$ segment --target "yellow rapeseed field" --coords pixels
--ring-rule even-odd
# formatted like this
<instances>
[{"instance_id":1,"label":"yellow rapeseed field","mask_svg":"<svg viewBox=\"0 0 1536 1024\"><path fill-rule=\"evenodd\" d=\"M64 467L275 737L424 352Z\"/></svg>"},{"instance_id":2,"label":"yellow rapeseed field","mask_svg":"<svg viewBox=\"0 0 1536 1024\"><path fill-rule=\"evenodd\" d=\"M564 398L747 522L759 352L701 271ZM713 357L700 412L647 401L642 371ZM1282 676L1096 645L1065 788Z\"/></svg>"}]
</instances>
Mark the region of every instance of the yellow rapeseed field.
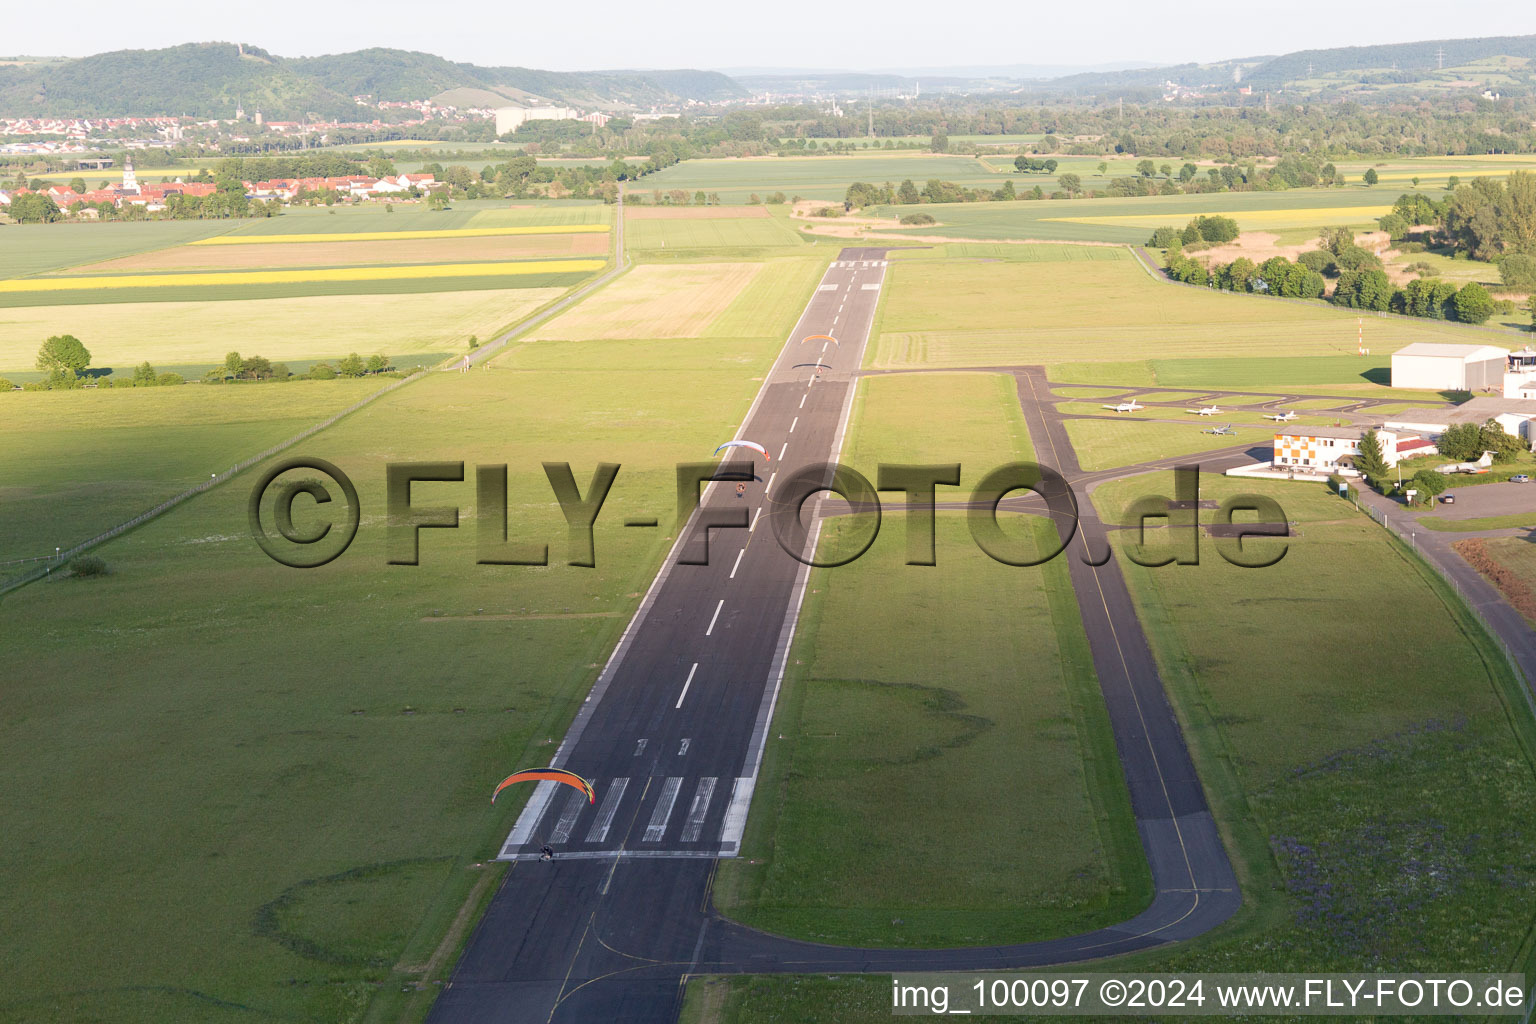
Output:
<instances>
[{"instance_id":1,"label":"yellow rapeseed field","mask_svg":"<svg viewBox=\"0 0 1536 1024\"><path fill-rule=\"evenodd\" d=\"M207 245L234 245L352 241L376 241L410 239L459 238L511 235L593 233L610 231L609 226L601 224L574 224L561 226L524 225L491 228L437 229L408 230L385 232L362 232L220 235L199 240L190 244Z\"/></svg>"},{"instance_id":2,"label":"yellow rapeseed field","mask_svg":"<svg viewBox=\"0 0 1536 1024\"><path fill-rule=\"evenodd\" d=\"M0 293L139 288L396 280L430 278L492 277L558 273L591 273L606 267L605 260L582 260L555 260L410 266L365 267L304 270L273 270L249 272L211 272L55 278L31 278L0 281Z\"/></svg>"}]
</instances>

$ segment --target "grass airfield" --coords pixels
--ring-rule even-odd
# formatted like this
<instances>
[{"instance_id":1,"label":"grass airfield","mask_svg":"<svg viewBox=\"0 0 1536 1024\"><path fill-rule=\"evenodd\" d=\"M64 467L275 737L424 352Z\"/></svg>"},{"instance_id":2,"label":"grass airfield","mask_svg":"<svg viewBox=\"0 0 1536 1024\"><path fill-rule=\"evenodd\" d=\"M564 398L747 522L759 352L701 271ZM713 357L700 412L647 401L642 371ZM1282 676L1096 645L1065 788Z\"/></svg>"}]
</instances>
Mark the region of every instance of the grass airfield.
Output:
<instances>
[{"instance_id":1,"label":"grass airfield","mask_svg":"<svg viewBox=\"0 0 1536 1024\"><path fill-rule=\"evenodd\" d=\"M453 922L502 870L482 863L516 817L517 803L484 800L496 770L546 757L644 591L671 537L622 529L624 515L661 512L670 523L676 462L705 457L738 423L815 279L809 273L779 283L788 290L774 317L751 320L762 300L716 319L759 332L688 340L590 337L516 343L484 370L433 375L385 397L304 443L298 451L332 460L357 481L364 522L351 551L325 568L304 572L272 564L251 542L244 515L249 473L100 548L111 575L32 586L6 597L0 640L19 668L5 676L7 769L0 780L15 831L38 839L4 846L3 958L39 965L0 999L0 1020L32 1020L42 1006L61 1019L419 1020L464 935ZM474 483L418 486L418 501L457 501L465 510L461 530L425 533L420 567L384 565L384 462L444 458L511 465L513 538L549 538L553 564L540 570L475 565ZM571 460L579 478L598 460L624 465L598 531L599 570L566 567L565 526L537 464L544 459ZM44 400L249 395L297 396L337 382L6 397ZM93 492L89 516L113 518L117 507ZM198 419L191 406L161 413L162 439L174 418ZM514 668L485 646L520 652ZM111 685L92 668L112 664ZM82 973L98 983L80 992Z\"/></svg>"}]
</instances>

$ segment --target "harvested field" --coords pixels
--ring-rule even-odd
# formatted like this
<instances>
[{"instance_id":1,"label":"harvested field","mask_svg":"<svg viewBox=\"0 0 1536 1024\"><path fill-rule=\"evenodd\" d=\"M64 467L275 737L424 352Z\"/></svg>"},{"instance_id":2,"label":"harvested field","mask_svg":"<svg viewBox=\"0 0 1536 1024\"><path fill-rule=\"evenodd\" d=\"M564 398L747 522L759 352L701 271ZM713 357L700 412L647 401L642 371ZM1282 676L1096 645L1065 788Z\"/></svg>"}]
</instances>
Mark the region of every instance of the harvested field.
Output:
<instances>
[{"instance_id":1,"label":"harvested field","mask_svg":"<svg viewBox=\"0 0 1536 1024\"><path fill-rule=\"evenodd\" d=\"M702 336L713 320L721 314L761 270L762 264L733 263L640 265L606 288L536 331L534 340L564 340L648 338L690 338Z\"/></svg>"},{"instance_id":2,"label":"harvested field","mask_svg":"<svg viewBox=\"0 0 1536 1024\"><path fill-rule=\"evenodd\" d=\"M68 273L115 273L140 271L344 266L421 263L443 261L487 261L606 254L610 245L607 233L578 233L507 237L446 238L324 242L299 246L281 243L210 247L188 245L113 259L71 268Z\"/></svg>"}]
</instances>

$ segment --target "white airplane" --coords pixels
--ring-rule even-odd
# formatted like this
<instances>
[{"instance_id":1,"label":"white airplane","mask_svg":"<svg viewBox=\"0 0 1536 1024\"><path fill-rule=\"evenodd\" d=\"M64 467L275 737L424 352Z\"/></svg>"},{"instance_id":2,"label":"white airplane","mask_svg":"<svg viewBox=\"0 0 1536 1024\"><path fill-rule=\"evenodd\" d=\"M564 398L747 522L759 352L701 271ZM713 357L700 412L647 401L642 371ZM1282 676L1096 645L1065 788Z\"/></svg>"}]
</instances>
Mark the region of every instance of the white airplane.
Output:
<instances>
[{"instance_id":1,"label":"white airplane","mask_svg":"<svg viewBox=\"0 0 1536 1024\"><path fill-rule=\"evenodd\" d=\"M1295 419L1297 414L1293 409L1282 414L1267 414L1265 418L1279 422L1286 422Z\"/></svg>"},{"instance_id":2,"label":"white airplane","mask_svg":"<svg viewBox=\"0 0 1536 1024\"><path fill-rule=\"evenodd\" d=\"M1106 404L1102 406L1105 409L1119 413L1122 412L1135 412L1145 407L1140 405L1133 400L1127 403L1121 403L1113 405Z\"/></svg>"},{"instance_id":3,"label":"white airplane","mask_svg":"<svg viewBox=\"0 0 1536 1024\"><path fill-rule=\"evenodd\" d=\"M1213 405L1196 409L1185 409L1186 412L1202 416L1213 416L1219 414L1222 410L1218 407Z\"/></svg>"},{"instance_id":4,"label":"white airplane","mask_svg":"<svg viewBox=\"0 0 1536 1024\"><path fill-rule=\"evenodd\" d=\"M1201 433L1217 435L1235 435L1236 431L1233 428L1233 424L1229 424L1219 427L1211 427L1203 429Z\"/></svg>"}]
</instances>

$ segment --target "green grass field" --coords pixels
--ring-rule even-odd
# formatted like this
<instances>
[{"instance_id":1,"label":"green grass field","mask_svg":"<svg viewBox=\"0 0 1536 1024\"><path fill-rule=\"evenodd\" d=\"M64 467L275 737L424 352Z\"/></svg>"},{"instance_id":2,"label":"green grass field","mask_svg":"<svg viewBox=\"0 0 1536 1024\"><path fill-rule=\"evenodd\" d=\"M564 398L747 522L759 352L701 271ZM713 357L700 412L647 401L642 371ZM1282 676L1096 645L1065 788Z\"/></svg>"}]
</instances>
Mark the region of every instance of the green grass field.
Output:
<instances>
[{"instance_id":1,"label":"green grass field","mask_svg":"<svg viewBox=\"0 0 1536 1024\"><path fill-rule=\"evenodd\" d=\"M1082 467L1085 471L1096 471L1179 455L1189 455L1234 445L1265 446L1273 440L1273 431L1267 428L1234 426L1235 436L1220 436L1201 433L1210 422L1173 423L1141 422L1123 417L1116 420L1072 419L1064 422Z\"/></svg>"},{"instance_id":2,"label":"green grass field","mask_svg":"<svg viewBox=\"0 0 1536 1024\"><path fill-rule=\"evenodd\" d=\"M892 262L877 326L878 335L867 364L875 368L1046 364L1053 380L1092 384L1155 384L1178 388L1234 386L1356 385L1372 391L1387 383L1390 352L1414 340L1485 344L1505 337L1440 321L1372 318L1365 333L1371 356L1356 355L1358 326L1354 314L1324 305L1283 302L1262 297L1177 287L1151 277L1125 250L1095 249L1096 259L1080 260L1072 255L1087 250L1066 246L1035 246L1036 260L991 262L915 257ZM1506 342L1513 346L1524 338L1510 333Z\"/></svg>"},{"instance_id":3,"label":"green grass field","mask_svg":"<svg viewBox=\"0 0 1536 1024\"><path fill-rule=\"evenodd\" d=\"M517 801L489 807L488 783L560 735L655 570L671 537L622 529L622 518L672 505L675 462L703 457L738 425L783 338L711 338L692 348L637 340L606 348L551 343L517 348L486 372L435 375L390 395L295 450L333 460L357 482L364 523L350 552L321 570L285 570L256 550L245 521L248 474L103 547L111 575L30 587L7 597L0 635L9 663L0 685L7 835L31 838L1 845L0 958L30 965L0 996L0 1020L294 1020L360 1021L371 999L376 1020L422 1013L452 960L423 975L428 960L518 811ZM513 536L551 540L550 569L476 566L473 527L474 483L418 486L419 499L464 505L464 528L424 534L420 567L384 565L384 463L425 458L511 464ZM547 458L570 459L579 478L606 459L625 467L597 529L598 570L563 566L565 526L537 464ZM70 466L94 440L83 430L38 473L40 490L74 487ZM474 616L480 610L512 618L423 623L437 614ZM604 618L517 618L570 611L613 613ZM512 662L481 656L486 645L521 652ZM251 392L299 395L300 387L260 385ZM100 506L98 493L79 485L78 501ZM135 453L114 460L133 478ZM693 386L674 386L685 369Z\"/></svg>"},{"instance_id":4,"label":"green grass field","mask_svg":"<svg viewBox=\"0 0 1536 1024\"><path fill-rule=\"evenodd\" d=\"M0 561L52 554L55 546L67 548L108 529L363 398L389 382L387 377L235 386L197 386L0 394L0 431L9 441L0 451L0 500L4 506L0 544Z\"/></svg>"},{"instance_id":5,"label":"green grass field","mask_svg":"<svg viewBox=\"0 0 1536 1024\"><path fill-rule=\"evenodd\" d=\"M1222 214L1235 218L1242 230L1312 229L1334 225L1371 225L1407 188L1401 186L1293 189L1282 192L1236 192L1167 196L1113 198L1109 197L999 203L929 204L920 208L937 219L937 225L898 229L900 233L979 239L1044 239L1142 244L1154 228L1166 224L1181 226L1197 215ZM882 217L912 212L912 207L891 206L870 211ZM1016 189L1032 186L1031 175L1013 175ZM1084 188L1103 187L1103 182L1084 178ZM1043 187L1050 192L1049 179Z\"/></svg>"},{"instance_id":6,"label":"green grass field","mask_svg":"<svg viewBox=\"0 0 1536 1024\"><path fill-rule=\"evenodd\" d=\"M933 177L975 187L998 188L1004 180L1014 179L1016 189L1027 176L993 171L972 156L944 155L911 151L871 152L867 154L804 157L688 160L630 183L627 191L647 196L654 190L684 189L691 198L694 191L718 192L725 203L744 204L753 192L763 198L776 191L809 199L840 200L852 182L898 183L907 178L920 184ZM1052 180L1037 174L1044 182Z\"/></svg>"},{"instance_id":7,"label":"green grass field","mask_svg":"<svg viewBox=\"0 0 1536 1024\"><path fill-rule=\"evenodd\" d=\"M1181 947L1114 960L1104 968L1143 971L1318 971L1529 970L1527 935L1536 912L1536 873L1527 854L1536 830L1524 809L1536 795L1530 714L1503 660L1438 577L1376 525L1318 486L1217 479L1202 481L1207 498L1254 490L1277 498L1301 530L1282 562L1265 570L1238 569L1221 561L1206 540L1200 566L1148 569L1120 560L1242 880L1246 904L1232 924ZM689 1024L758 1024L794 1020L871 1024L890 1019L889 977L848 976L694 979L682 1019ZM1171 478L1160 474L1100 487L1094 503L1110 519L1138 493L1172 493ZM1385 600L1398 614L1384 618L1375 612Z\"/></svg>"},{"instance_id":8,"label":"green grass field","mask_svg":"<svg viewBox=\"0 0 1536 1024\"><path fill-rule=\"evenodd\" d=\"M143 223L96 223L13 225L5 227L0 239L0 280L27 276L178 245L228 231L232 222L204 221L168 221Z\"/></svg>"},{"instance_id":9,"label":"green grass field","mask_svg":"<svg viewBox=\"0 0 1536 1024\"><path fill-rule=\"evenodd\" d=\"M461 292L447 291L369 296L314 296L289 298L137 303L54 304L0 310L0 372L34 369L38 347L52 334L68 333L80 338L92 355L92 366L112 368L117 377L129 376L134 365L147 359L155 365L221 363L227 351L261 355L273 361L341 357L353 351L367 354L381 350L393 357L421 352L464 351L472 333L483 340L562 294L554 287Z\"/></svg>"},{"instance_id":10,"label":"green grass field","mask_svg":"<svg viewBox=\"0 0 1536 1024\"><path fill-rule=\"evenodd\" d=\"M772 211L767 217L680 217L676 219L658 219L654 217L630 217L626 226L626 247L641 258L664 258L673 252L686 251L689 259L718 255L725 258L764 255L775 249L806 247L806 241L795 231L782 211ZM707 250L703 254L692 250Z\"/></svg>"},{"instance_id":11,"label":"green grass field","mask_svg":"<svg viewBox=\"0 0 1536 1024\"><path fill-rule=\"evenodd\" d=\"M1133 916L1150 898L1150 886L1064 563L1019 570L991 561L972 541L962 515L939 514L936 567L906 566L905 528L893 512L875 546L855 563L814 574L741 858L721 863L714 890L718 907L751 925L820 941L895 946L982 944L1073 933ZM873 477L878 462L962 461L962 485L973 485L991 467L1032 455L1010 376L937 375L876 378L862 382L845 462ZM1009 531L1053 546L1055 529L1041 517L1015 517ZM840 518L823 530L823 549L834 549L856 525ZM958 866L932 871L937 846L967 851ZM937 427L917 434L905 429L915 415Z\"/></svg>"},{"instance_id":12,"label":"green grass field","mask_svg":"<svg viewBox=\"0 0 1536 1024\"><path fill-rule=\"evenodd\" d=\"M1417 523L1429 529L1444 532L1467 532L1496 529L1513 528L1536 528L1536 509L1527 512L1467 519L1452 519L1433 516L1423 516L1417 519Z\"/></svg>"}]
</instances>

